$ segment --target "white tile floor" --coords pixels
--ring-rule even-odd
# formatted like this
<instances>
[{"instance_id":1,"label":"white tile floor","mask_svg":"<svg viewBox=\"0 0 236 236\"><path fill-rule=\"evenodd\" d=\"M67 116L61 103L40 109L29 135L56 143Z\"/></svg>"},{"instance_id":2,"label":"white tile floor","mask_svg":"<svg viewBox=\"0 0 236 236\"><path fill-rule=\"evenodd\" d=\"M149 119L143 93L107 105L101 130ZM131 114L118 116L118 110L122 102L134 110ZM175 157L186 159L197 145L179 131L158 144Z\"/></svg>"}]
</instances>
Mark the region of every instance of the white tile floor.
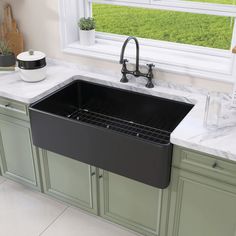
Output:
<instances>
[{"instance_id":1,"label":"white tile floor","mask_svg":"<svg viewBox=\"0 0 236 236\"><path fill-rule=\"evenodd\" d=\"M90 215L76 208L68 206L65 204L50 198L40 193L33 191L22 185L6 179L0 176L0 235L3 236L137 236L135 233L127 231L115 225L109 223L95 216Z\"/></svg>"}]
</instances>

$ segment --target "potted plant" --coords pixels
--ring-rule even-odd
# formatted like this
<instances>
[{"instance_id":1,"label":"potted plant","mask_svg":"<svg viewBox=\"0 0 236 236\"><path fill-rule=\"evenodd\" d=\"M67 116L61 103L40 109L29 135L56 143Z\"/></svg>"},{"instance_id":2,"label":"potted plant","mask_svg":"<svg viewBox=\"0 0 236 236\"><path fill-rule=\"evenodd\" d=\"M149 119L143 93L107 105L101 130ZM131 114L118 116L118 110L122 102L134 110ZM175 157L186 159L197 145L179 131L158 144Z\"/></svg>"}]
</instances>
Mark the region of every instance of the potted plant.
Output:
<instances>
[{"instance_id":1,"label":"potted plant","mask_svg":"<svg viewBox=\"0 0 236 236\"><path fill-rule=\"evenodd\" d=\"M6 42L2 40L0 40L0 67L10 67L15 66L16 61L14 53L13 53Z\"/></svg>"},{"instance_id":2,"label":"potted plant","mask_svg":"<svg viewBox=\"0 0 236 236\"><path fill-rule=\"evenodd\" d=\"M87 18L84 17L79 20L78 25L80 29L80 44L83 45L87 46L94 45L95 43L95 28L96 24L95 23L95 19L90 17L88 18Z\"/></svg>"}]
</instances>

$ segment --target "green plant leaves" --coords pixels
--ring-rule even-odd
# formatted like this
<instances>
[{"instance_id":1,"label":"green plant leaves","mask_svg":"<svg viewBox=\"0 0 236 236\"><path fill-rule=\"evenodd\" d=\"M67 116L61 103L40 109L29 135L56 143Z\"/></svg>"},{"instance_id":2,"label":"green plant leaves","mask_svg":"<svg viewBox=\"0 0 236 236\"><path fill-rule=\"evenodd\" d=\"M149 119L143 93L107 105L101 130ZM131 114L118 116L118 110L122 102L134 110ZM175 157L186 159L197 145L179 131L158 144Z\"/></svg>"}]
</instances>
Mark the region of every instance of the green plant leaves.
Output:
<instances>
[{"instance_id":1,"label":"green plant leaves","mask_svg":"<svg viewBox=\"0 0 236 236\"><path fill-rule=\"evenodd\" d=\"M8 43L2 40L0 40L0 55L8 55L12 54L12 52L8 45Z\"/></svg>"},{"instance_id":2,"label":"green plant leaves","mask_svg":"<svg viewBox=\"0 0 236 236\"><path fill-rule=\"evenodd\" d=\"M78 23L79 28L82 30L91 30L95 29L96 25L95 20L94 18L89 18L91 17L87 18L84 17L80 19Z\"/></svg>"}]
</instances>

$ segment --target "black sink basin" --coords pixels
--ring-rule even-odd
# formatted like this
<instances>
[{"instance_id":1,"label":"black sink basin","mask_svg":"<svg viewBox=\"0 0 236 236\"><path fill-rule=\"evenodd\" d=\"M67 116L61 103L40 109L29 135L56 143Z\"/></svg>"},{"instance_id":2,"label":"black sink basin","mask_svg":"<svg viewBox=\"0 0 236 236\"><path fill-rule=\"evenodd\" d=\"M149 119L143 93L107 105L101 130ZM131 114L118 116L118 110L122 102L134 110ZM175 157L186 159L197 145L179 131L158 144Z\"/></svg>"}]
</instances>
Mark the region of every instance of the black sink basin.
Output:
<instances>
[{"instance_id":1,"label":"black sink basin","mask_svg":"<svg viewBox=\"0 0 236 236\"><path fill-rule=\"evenodd\" d=\"M100 168L119 174L155 187L164 188L169 185L172 153L172 146L170 143L170 134L191 109L193 105L143 94L124 90L81 80L77 80L50 95L31 105L29 109L33 140L35 145L44 149L52 151Z\"/></svg>"}]
</instances>

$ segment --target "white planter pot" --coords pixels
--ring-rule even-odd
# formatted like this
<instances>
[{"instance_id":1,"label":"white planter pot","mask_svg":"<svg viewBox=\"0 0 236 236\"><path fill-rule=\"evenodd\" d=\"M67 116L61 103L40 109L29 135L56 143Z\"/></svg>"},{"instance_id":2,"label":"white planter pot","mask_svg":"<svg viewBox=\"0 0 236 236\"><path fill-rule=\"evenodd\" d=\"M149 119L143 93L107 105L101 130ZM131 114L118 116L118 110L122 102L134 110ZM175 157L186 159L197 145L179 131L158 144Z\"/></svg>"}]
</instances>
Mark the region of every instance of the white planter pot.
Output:
<instances>
[{"instance_id":1,"label":"white planter pot","mask_svg":"<svg viewBox=\"0 0 236 236\"><path fill-rule=\"evenodd\" d=\"M90 46L95 44L95 28L94 30L90 30L88 31L84 30L80 30L80 44L86 46Z\"/></svg>"}]
</instances>

